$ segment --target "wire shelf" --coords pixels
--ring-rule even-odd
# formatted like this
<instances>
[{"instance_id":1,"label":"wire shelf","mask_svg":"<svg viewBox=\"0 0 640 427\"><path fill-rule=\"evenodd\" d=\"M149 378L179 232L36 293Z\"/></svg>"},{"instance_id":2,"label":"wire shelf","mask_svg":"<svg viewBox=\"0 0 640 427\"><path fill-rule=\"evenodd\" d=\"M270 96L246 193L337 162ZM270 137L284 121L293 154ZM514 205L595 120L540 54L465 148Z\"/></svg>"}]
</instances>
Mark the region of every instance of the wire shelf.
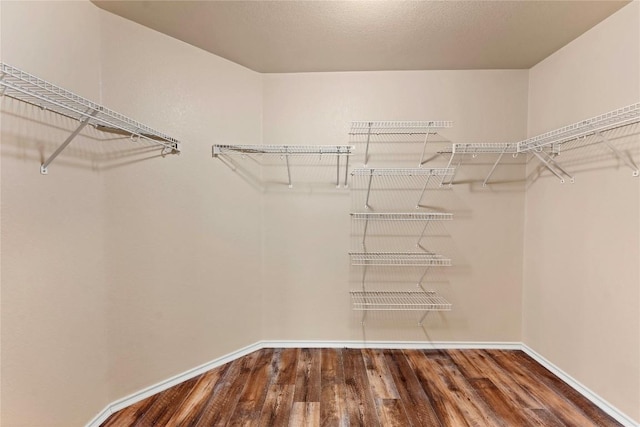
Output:
<instances>
[{"instance_id":1,"label":"wire shelf","mask_svg":"<svg viewBox=\"0 0 640 427\"><path fill-rule=\"evenodd\" d=\"M377 221L432 221L453 220L453 213L351 213L352 219L356 220Z\"/></svg>"},{"instance_id":2,"label":"wire shelf","mask_svg":"<svg viewBox=\"0 0 640 427\"><path fill-rule=\"evenodd\" d=\"M454 143L452 146L452 153L461 154L499 154L501 153L514 154L518 153L518 143Z\"/></svg>"},{"instance_id":3,"label":"wire shelf","mask_svg":"<svg viewBox=\"0 0 640 427\"><path fill-rule=\"evenodd\" d=\"M10 97L57 113L83 122L103 131L120 130L133 137L141 138L153 143L161 145L170 150L180 151L179 141L169 136L105 107L30 74L15 67L0 62L0 85L3 89L3 94Z\"/></svg>"},{"instance_id":4,"label":"wire shelf","mask_svg":"<svg viewBox=\"0 0 640 427\"><path fill-rule=\"evenodd\" d=\"M452 305L446 299L440 296L434 291L350 291L354 310L365 311L388 311L392 310L399 311L451 311Z\"/></svg>"},{"instance_id":5,"label":"wire shelf","mask_svg":"<svg viewBox=\"0 0 640 427\"><path fill-rule=\"evenodd\" d=\"M348 155L352 154L353 146L345 145L288 145L239 145L232 144L228 145L213 145L213 157L224 154L229 155L246 155L250 154L269 155Z\"/></svg>"},{"instance_id":6,"label":"wire shelf","mask_svg":"<svg viewBox=\"0 0 640 427\"><path fill-rule=\"evenodd\" d=\"M442 176L451 175L455 172L454 168L357 168L352 170L351 175L354 176Z\"/></svg>"},{"instance_id":7,"label":"wire shelf","mask_svg":"<svg viewBox=\"0 0 640 427\"><path fill-rule=\"evenodd\" d=\"M388 266L451 266L451 260L440 255L431 253L417 252L353 252L350 253L352 265L365 265Z\"/></svg>"},{"instance_id":8,"label":"wire shelf","mask_svg":"<svg viewBox=\"0 0 640 427\"><path fill-rule=\"evenodd\" d=\"M425 134L433 129L450 128L454 126L452 121L440 121L353 121L351 127L350 135L363 135L372 134L376 135L387 134L407 134L411 135L420 134Z\"/></svg>"},{"instance_id":9,"label":"wire shelf","mask_svg":"<svg viewBox=\"0 0 640 427\"><path fill-rule=\"evenodd\" d=\"M640 102L603 114L533 137L517 143L519 153L538 149L551 144L561 144L578 138L624 126L640 122Z\"/></svg>"}]
</instances>

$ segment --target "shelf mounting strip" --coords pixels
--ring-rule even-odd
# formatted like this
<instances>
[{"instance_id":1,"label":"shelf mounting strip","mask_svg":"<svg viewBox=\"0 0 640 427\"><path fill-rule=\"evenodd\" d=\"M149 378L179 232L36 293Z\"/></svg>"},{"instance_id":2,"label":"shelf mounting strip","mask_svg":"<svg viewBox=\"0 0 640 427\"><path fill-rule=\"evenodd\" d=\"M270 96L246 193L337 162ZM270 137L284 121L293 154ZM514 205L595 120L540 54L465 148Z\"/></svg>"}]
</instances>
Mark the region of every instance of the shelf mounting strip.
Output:
<instances>
[{"instance_id":1,"label":"shelf mounting strip","mask_svg":"<svg viewBox=\"0 0 640 427\"><path fill-rule=\"evenodd\" d=\"M289 161L289 156L326 155L332 155L336 156L336 187L340 188L340 157L345 155L345 163L344 186L346 188L347 184L349 157L352 154L353 146L343 145L265 145L231 144L217 144L212 146L212 153L213 157L218 157L224 155L272 155L284 157L286 163L289 189L293 187L291 176L291 171Z\"/></svg>"},{"instance_id":2,"label":"shelf mounting strip","mask_svg":"<svg viewBox=\"0 0 640 427\"><path fill-rule=\"evenodd\" d=\"M79 125L62 144L41 166L41 174L47 174L49 166L53 161L87 125L92 125L98 130L105 132L117 133L130 136L132 140L141 139L162 146L164 154L180 152L180 144L177 140L105 107L5 63L0 62L0 84L1 94L79 121Z\"/></svg>"},{"instance_id":3,"label":"shelf mounting strip","mask_svg":"<svg viewBox=\"0 0 640 427\"><path fill-rule=\"evenodd\" d=\"M440 121L353 121L349 135L366 135L366 144L364 162L365 167L368 163L369 146L373 135L424 135L423 149L418 167L423 165L429 135L436 135L435 129L450 128L454 125L452 121Z\"/></svg>"}]
</instances>

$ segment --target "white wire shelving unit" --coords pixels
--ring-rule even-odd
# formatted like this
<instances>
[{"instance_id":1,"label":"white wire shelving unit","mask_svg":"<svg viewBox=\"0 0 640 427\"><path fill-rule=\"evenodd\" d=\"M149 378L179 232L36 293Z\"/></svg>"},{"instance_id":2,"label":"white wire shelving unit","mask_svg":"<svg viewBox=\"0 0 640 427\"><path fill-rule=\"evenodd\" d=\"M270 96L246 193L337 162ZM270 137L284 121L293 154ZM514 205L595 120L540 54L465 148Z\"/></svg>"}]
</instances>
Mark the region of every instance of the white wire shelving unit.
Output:
<instances>
[{"instance_id":1,"label":"white wire shelving unit","mask_svg":"<svg viewBox=\"0 0 640 427\"><path fill-rule=\"evenodd\" d=\"M49 156L41 165L41 174L47 174L49 166L53 161L87 125L91 125L100 131L131 136L132 141L143 140L162 147L162 154L175 153L180 152L180 144L178 140L107 108L10 65L0 62L0 94L79 121L79 125L69 136L56 151Z\"/></svg>"},{"instance_id":2,"label":"white wire shelving unit","mask_svg":"<svg viewBox=\"0 0 640 427\"><path fill-rule=\"evenodd\" d=\"M353 153L354 147L350 145L261 145L239 144L217 144L212 146L212 157L231 156L237 155L242 156L278 156L285 159L286 164L289 188L293 187L289 157L314 155L323 156L336 156L336 186L340 187L340 158L345 157L344 187L347 187L348 172L349 164L349 156Z\"/></svg>"},{"instance_id":3,"label":"white wire shelving unit","mask_svg":"<svg viewBox=\"0 0 640 427\"><path fill-rule=\"evenodd\" d=\"M350 291L354 310L363 311L387 311L391 310L398 311L451 311L452 305L444 297L440 296L434 291L421 291Z\"/></svg>"},{"instance_id":4,"label":"white wire shelving unit","mask_svg":"<svg viewBox=\"0 0 640 427\"><path fill-rule=\"evenodd\" d=\"M430 121L353 121L349 135L354 136L366 136L366 140L364 158L364 164L367 165L369 157L369 148L372 136L387 135L424 135L422 153L418 167L422 166L427 145L430 135L437 135L437 130L453 127L453 121L435 120Z\"/></svg>"},{"instance_id":5,"label":"white wire shelving unit","mask_svg":"<svg viewBox=\"0 0 640 427\"><path fill-rule=\"evenodd\" d=\"M374 176L377 179L390 179L393 177L419 177L424 179L424 184L415 206L417 209L432 179L433 178L451 176L456 172L453 168L357 168L352 170L351 177L363 177L368 178L366 196L364 205L365 209L370 209L369 203Z\"/></svg>"},{"instance_id":6,"label":"white wire shelving unit","mask_svg":"<svg viewBox=\"0 0 640 427\"><path fill-rule=\"evenodd\" d=\"M620 152L609 140L605 133L612 130L635 124L640 122L640 102L587 119L530 138L517 143L518 152L532 153L538 160L564 184L564 176L569 177L572 183L575 179L560 166L553 156L546 153L543 148L550 146L558 146L572 141L586 143L587 137L594 136L606 145L618 159L622 160L632 171L634 177L640 176L640 170L631 157Z\"/></svg>"},{"instance_id":7,"label":"white wire shelving unit","mask_svg":"<svg viewBox=\"0 0 640 427\"><path fill-rule=\"evenodd\" d=\"M639 102L544 133L518 142L508 143L458 143L452 144L452 150L440 154L451 154L447 167L454 165L454 158L458 159L454 167L454 174L442 178L440 185L452 185L456 173L463 163L465 156L473 156L491 154L498 154L497 158L483 183L484 188L488 183L490 178L505 154L510 154L515 157L521 153L530 154L539 160L541 164L559 179L561 183L565 183L565 177L569 178L570 182L575 182L574 177L560 165L557 159L561 146L566 143L573 142L572 149L577 149L592 143L594 139L588 140L589 136L595 138L595 142L603 142L615 156L631 169L634 177L640 176L640 169L631 157L619 151L611 142L607 136L607 132L634 124L640 123L640 102Z\"/></svg>"},{"instance_id":8,"label":"white wire shelving unit","mask_svg":"<svg viewBox=\"0 0 640 427\"><path fill-rule=\"evenodd\" d=\"M351 252L351 265L358 265L385 266L451 266L451 259L445 257L441 255L425 252Z\"/></svg>"}]
</instances>

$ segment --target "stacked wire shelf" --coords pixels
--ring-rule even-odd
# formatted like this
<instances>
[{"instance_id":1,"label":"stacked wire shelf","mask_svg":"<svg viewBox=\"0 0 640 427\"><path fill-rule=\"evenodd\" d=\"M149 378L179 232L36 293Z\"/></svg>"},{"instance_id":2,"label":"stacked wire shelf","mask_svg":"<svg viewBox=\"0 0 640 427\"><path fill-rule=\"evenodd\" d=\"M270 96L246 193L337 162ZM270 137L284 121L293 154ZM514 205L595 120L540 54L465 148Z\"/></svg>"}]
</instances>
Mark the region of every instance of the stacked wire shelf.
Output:
<instances>
[{"instance_id":1,"label":"stacked wire shelf","mask_svg":"<svg viewBox=\"0 0 640 427\"><path fill-rule=\"evenodd\" d=\"M358 237L358 249L350 252L351 265L362 268L361 290L352 290L350 293L354 310L363 312L362 323L364 323L366 311L424 311L419 324L430 311L451 311L451 304L434 290L425 290L422 282L431 267L448 267L452 265L451 259L423 247L421 241L430 223L453 220L453 214L430 210L415 211L423 208L421 202L430 186L437 188L440 181L455 174L454 168L434 168L422 167L429 136L435 134L437 129L452 127L452 121L393 122L389 121L362 121L352 123L350 135L366 136L365 145L365 166L368 160L369 145L372 135L422 135L424 144L418 168L394 167L366 167L352 169L351 180L353 210L351 214L352 226L352 235ZM393 277L410 277L412 281L415 268L424 273L417 281L415 290L368 289L368 268L402 268L393 273ZM399 240L407 238L411 241L410 250L404 239L402 245L404 250L384 250L384 240L389 238ZM415 195L401 203L389 202L390 198L398 197L400 193L412 193L415 189ZM377 233L371 231L374 224L380 224L381 228L390 227L396 230ZM414 211L393 211L405 207ZM369 248L370 243L383 247ZM404 276L397 276L399 271L404 271ZM398 231L406 226L409 230Z\"/></svg>"}]
</instances>

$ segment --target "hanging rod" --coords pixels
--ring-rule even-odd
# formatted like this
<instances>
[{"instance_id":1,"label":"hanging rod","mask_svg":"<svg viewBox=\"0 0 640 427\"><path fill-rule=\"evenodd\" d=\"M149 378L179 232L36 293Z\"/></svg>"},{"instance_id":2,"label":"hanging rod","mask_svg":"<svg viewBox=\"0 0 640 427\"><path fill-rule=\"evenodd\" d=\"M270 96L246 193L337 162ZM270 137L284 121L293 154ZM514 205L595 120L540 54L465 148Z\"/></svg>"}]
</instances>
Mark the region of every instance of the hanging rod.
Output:
<instances>
[{"instance_id":1,"label":"hanging rod","mask_svg":"<svg viewBox=\"0 0 640 427\"><path fill-rule=\"evenodd\" d=\"M100 130L113 129L135 138L143 139L163 147L163 154L180 152L180 144L177 140L125 116L21 70L0 61L0 85L3 89L2 94L13 98L79 121L80 125L70 136L41 166L41 174L47 174L49 165L57 156L85 126L91 125Z\"/></svg>"},{"instance_id":2,"label":"hanging rod","mask_svg":"<svg viewBox=\"0 0 640 427\"><path fill-rule=\"evenodd\" d=\"M519 153L534 150L538 150L545 146L552 144L561 144L578 138L587 136L640 122L640 102L622 108L557 129L522 141L517 143Z\"/></svg>"},{"instance_id":3,"label":"hanging rod","mask_svg":"<svg viewBox=\"0 0 640 427\"><path fill-rule=\"evenodd\" d=\"M352 265L365 265L388 266L451 266L451 259L446 258L441 255L431 253L417 252L350 252Z\"/></svg>"},{"instance_id":4,"label":"hanging rod","mask_svg":"<svg viewBox=\"0 0 640 427\"><path fill-rule=\"evenodd\" d=\"M452 220L454 215L451 213L351 213L352 219L356 220L379 221L429 221Z\"/></svg>"},{"instance_id":5,"label":"hanging rod","mask_svg":"<svg viewBox=\"0 0 640 427\"><path fill-rule=\"evenodd\" d=\"M224 155L272 155L284 157L286 163L289 189L293 187L291 175L291 168L289 162L289 156L325 155L336 156L336 187L340 188L340 157L346 156L344 178L344 188L348 186L347 182L349 163L349 156L352 154L353 146L343 145L258 145L229 144L223 145L217 144L212 146L212 153L213 157L218 157Z\"/></svg>"},{"instance_id":6,"label":"hanging rod","mask_svg":"<svg viewBox=\"0 0 640 427\"><path fill-rule=\"evenodd\" d=\"M325 146L321 145L242 145L231 144L227 145L213 145L213 157L224 154L229 155L246 155L250 154L271 155L351 155L354 147L346 145L342 146L338 145L329 145Z\"/></svg>"},{"instance_id":7,"label":"hanging rod","mask_svg":"<svg viewBox=\"0 0 640 427\"><path fill-rule=\"evenodd\" d=\"M350 291L354 310L401 311L451 311L452 305L446 299L439 295L434 291Z\"/></svg>"}]
</instances>

